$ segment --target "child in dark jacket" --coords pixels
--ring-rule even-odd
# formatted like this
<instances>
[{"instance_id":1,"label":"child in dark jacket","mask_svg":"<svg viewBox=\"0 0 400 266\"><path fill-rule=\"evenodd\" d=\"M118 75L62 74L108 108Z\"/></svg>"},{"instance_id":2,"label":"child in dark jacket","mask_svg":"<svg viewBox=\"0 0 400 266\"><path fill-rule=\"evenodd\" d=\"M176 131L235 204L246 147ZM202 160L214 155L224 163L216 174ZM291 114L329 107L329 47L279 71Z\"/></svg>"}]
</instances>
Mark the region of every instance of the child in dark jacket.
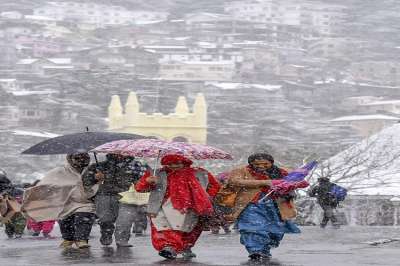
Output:
<instances>
[{"instance_id":1,"label":"child in dark jacket","mask_svg":"<svg viewBox=\"0 0 400 266\"><path fill-rule=\"evenodd\" d=\"M7 177L6 173L2 171L0 174L0 196L2 200L8 199L9 200L18 202L20 204L22 203L23 193L23 189L18 187L14 186L11 182ZM9 220L5 221L5 232L9 238L21 238L25 228L26 223L26 219L20 212L16 212Z\"/></svg>"}]
</instances>

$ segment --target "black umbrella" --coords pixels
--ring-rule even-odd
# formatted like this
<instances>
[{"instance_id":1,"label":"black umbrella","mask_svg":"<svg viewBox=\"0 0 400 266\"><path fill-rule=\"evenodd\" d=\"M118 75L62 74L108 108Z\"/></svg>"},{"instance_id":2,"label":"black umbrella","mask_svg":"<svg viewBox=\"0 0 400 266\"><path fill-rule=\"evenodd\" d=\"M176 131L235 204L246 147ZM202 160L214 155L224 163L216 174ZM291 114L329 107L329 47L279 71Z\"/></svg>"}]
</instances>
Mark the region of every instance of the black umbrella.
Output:
<instances>
[{"instance_id":1,"label":"black umbrella","mask_svg":"<svg viewBox=\"0 0 400 266\"><path fill-rule=\"evenodd\" d=\"M83 132L81 133L69 134L45 140L37 144L22 152L22 154L41 155L69 154L84 153L88 152L96 147L111 141L129 139L142 139L147 137L141 135L125 133L101 132Z\"/></svg>"}]
</instances>

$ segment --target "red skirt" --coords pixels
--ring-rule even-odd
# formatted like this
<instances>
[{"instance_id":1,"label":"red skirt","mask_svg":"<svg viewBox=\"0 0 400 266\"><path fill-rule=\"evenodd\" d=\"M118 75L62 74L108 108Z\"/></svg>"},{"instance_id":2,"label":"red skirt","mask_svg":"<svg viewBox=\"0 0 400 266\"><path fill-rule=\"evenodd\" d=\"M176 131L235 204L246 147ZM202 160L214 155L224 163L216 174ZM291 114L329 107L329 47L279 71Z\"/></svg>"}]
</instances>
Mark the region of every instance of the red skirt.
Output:
<instances>
[{"instance_id":1,"label":"red skirt","mask_svg":"<svg viewBox=\"0 0 400 266\"><path fill-rule=\"evenodd\" d=\"M193 247L200 236L202 232L202 227L200 223L197 224L191 232L184 232L175 230L171 230L157 231L152 222L151 224L151 236L153 247L158 251L159 251L166 247L169 247L173 249L178 253L180 253L185 250L189 249Z\"/></svg>"}]
</instances>

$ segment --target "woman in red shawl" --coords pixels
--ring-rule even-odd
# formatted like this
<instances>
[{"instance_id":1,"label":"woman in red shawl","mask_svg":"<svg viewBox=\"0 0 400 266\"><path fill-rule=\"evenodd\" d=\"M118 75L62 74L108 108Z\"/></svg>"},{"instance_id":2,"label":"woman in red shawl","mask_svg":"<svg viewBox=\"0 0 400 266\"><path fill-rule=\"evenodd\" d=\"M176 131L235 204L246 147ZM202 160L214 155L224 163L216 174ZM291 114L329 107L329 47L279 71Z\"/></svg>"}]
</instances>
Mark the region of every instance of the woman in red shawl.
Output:
<instances>
[{"instance_id":1,"label":"woman in red shawl","mask_svg":"<svg viewBox=\"0 0 400 266\"><path fill-rule=\"evenodd\" d=\"M150 196L148 206L148 213L151 218L152 243L155 249L159 251L159 255L168 259L175 259L178 254L182 254L184 258L192 258L196 256L191 250L200 235L202 231L202 225L198 217L211 215L213 210L210 198L215 196L221 187L212 174L204 169L200 168L191 167L192 161L180 155L166 155L161 159L162 168L157 170L154 176L148 172L136 183L135 188L138 192L150 192Z\"/></svg>"}]
</instances>

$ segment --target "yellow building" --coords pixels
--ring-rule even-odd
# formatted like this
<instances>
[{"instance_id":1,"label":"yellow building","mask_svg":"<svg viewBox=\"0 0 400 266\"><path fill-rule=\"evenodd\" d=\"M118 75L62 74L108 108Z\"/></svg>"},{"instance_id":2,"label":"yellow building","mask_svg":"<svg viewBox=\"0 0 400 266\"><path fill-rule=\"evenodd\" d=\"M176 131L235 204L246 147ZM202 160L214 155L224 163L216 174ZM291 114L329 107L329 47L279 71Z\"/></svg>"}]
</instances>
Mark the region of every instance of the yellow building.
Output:
<instances>
[{"instance_id":1,"label":"yellow building","mask_svg":"<svg viewBox=\"0 0 400 266\"><path fill-rule=\"evenodd\" d=\"M137 96L135 92L130 92L128 98L124 107L123 107L119 96L114 95L108 108L109 131L119 132L139 134L147 136L153 136L162 139L167 140L184 141L192 143L198 143L205 144L207 140L207 107L204 95L200 93L196 97L192 112L190 111L185 97L181 96L179 98L174 112L167 115L160 113L147 114L140 111L140 105Z\"/></svg>"}]
</instances>

